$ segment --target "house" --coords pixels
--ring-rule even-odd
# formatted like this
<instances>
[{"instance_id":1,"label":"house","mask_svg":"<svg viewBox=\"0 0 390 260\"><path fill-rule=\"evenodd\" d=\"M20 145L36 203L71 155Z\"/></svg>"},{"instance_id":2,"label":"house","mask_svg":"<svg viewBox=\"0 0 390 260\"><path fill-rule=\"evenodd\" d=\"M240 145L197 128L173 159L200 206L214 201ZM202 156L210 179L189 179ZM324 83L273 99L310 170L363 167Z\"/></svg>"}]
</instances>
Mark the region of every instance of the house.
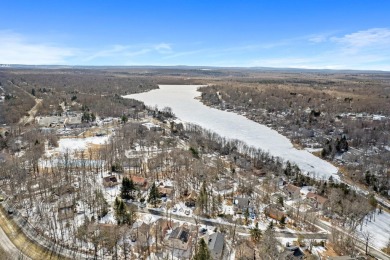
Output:
<instances>
[{"instance_id":1,"label":"house","mask_svg":"<svg viewBox=\"0 0 390 260\"><path fill-rule=\"evenodd\" d=\"M297 246L293 246L289 247L286 247L285 251L282 254L281 259L292 260L303 260L305 256L303 251Z\"/></svg>"},{"instance_id":2,"label":"house","mask_svg":"<svg viewBox=\"0 0 390 260\"><path fill-rule=\"evenodd\" d=\"M116 176L112 175L108 176L103 178L103 186L106 187L111 187L119 184L117 179Z\"/></svg>"},{"instance_id":3,"label":"house","mask_svg":"<svg viewBox=\"0 0 390 260\"><path fill-rule=\"evenodd\" d=\"M253 175L259 178L265 177L267 173L265 170L259 169L261 170L255 170L253 171Z\"/></svg>"},{"instance_id":4,"label":"house","mask_svg":"<svg viewBox=\"0 0 390 260\"><path fill-rule=\"evenodd\" d=\"M233 200L233 209L236 214L242 214L248 210L250 212L252 212L252 207L250 201L251 200L247 197L234 197Z\"/></svg>"},{"instance_id":5,"label":"house","mask_svg":"<svg viewBox=\"0 0 390 260\"><path fill-rule=\"evenodd\" d=\"M233 184L232 181L231 181L227 179L222 179L218 181L214 184L214 187L213 185L214 190L219 192L229 190L233 188Z\"/></svg>"},{"instance_id":6,"label":"house","mask_svg":"<svg viewBox=\"0 0 390 260\"><path fill-rule=\"evenodd\" d=\"M135 175L131 176L131 180L133 181L134 185L138 186L140 188L146 188L147 184L147 182L145 178L138 176L133 176Z\"/></svg>"},{"instance_id":7,"label":"house","mask_svg":"<svg viewBox=\"0 0 390 260\"><path fill-rule=\"evenodd\" d=\"M162 131L162 128L158 125L154 124L150 122L145 122L147 123L143 123L142 126L146 129L150 131Z\"/></svg>"},{"instance_id":8,"label":"house","mask_svg":"<svg viewBox=\"0 0 390 260\"><path fill-rule=\"evenodd\" d=\"M283 187L283 191L289 198L296 199L300 197L300 188L292 184L288 184Z\"/></svg>"},{"instance_id":9,"label":"house","mask_svg":"<svg viewBox=\"0 0 390 260\"><path fill-rule=\"evenodd\" d=\"M67 219L75 217L74 216L74 205L73 201L69 201L71 200L67 201L63 201L58 204L58 220L63 220Z\"/></svg>"},{"instance_id":10,"label":"house","mask_svg":"<svg viewBox=\"0 0 390 260\"><path fill-rule=\"evenodd\" d=\"M279 221L286 217L286 214L282 211L273 206L267 206L264 211L265 215L269 217L278 221Z\"/></svg>"},{"instance_id":11,"label":"house","mask_svg":"<svg viewBox=\"0 0 390 260\"><path fill-rule=\"evenodd\" d=\"M148 241L151 237L150 229L151 231L151 226L143 222L141 223L135 223L132 230L130 235L130 239L134 242L136 242L140 245L148 245Z\"/></svg>"},{"instance_id":12,"label":"house","mask_svg":"<svg viewBox=\"0 0 390 260\"><path fill-rule=\"evenodd\" d=\"M224 234L223 234L219 232L214 232L216 233L211 234L208 238L207 244L211 255L213 259L221 259L223 252L225 242L224 239Z\"/></svg>"},{"instance_id":13,"label":"house","mask_svg":"<svg viewBox=\"0 0 390 260\"><path fill-rule=\"evenodd\" d=\"M183 225L174 229L169 236L167 241L167 245L173 249L186 250L188 249L191 241L191 231L187 225Z\"/></svg>"},{"instance_id":14,"label":"house","mask_svg":"<svg viewBox=\"0 0 390 260\"><path fill-rule=\"evenodd\" d=\"M311 206L317 209L321 209L321 210L325 208L328 201L326 198L312 192L308 192L306 196L306 199Z\"/></svg>"},{"instance_id":15,"label":"house","mask_svg":"<svg viewBox=\"0 0 390 260\"><path fill-rule=\"evenodd\" d=\"M185 198L185 205L188 207L194 207L196 204L197 199L198 195L194 190Z\"/></svg>"},{"instance_id":16,"label":"house","mask_svg":"<svg viewBox=\"0 0 390 260\"><path fill-rule=\"evenodd\" d=\"M163 197L172 198L173 191L173 187L169 186L160 186L159 185L158 190L160 197Z\"/></svg>"}]
</instances>

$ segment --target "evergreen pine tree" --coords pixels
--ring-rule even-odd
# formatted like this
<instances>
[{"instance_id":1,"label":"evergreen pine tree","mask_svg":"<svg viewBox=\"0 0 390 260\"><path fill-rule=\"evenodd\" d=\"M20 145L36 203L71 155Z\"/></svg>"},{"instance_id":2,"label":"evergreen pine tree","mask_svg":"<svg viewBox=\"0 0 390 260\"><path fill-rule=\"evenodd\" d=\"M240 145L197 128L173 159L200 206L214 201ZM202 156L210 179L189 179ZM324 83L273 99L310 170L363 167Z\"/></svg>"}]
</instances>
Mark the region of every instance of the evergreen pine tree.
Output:
<instances>
[{"instance_id":1,"label":"evergreen pine tree","mask_svg":"<svg viewBox=\"0 0 390 260\"><path fill-rule=\"evenodd\" d=\"M208 195L207 191L206 184L207 183L203 182L197 201L198 207L201 209L202 213L206 213L208 210Z\"/></svg>"},{"instance_id":2,"label":"evergreen pine tree","mask_svg":"<svg viewBox=\"0 0 390 260\"><path fill-rule=\"evenodd\" d=\"M118 224L120 224L124 223L124 219L126 218L126 207L123 201L117 197L115 200L114 204L114 208L115 214Z\"/></svg>"},{"instance_id":3,"label":"evergreen pine tree","mask_svg":"<svg viewBox=\"0 0 390 260\"><path fill-rule=\"evenodd\" d=\"M247 207L244 213L245 223L247 226L248 224L249 214L249 210Z\"/></svg>"},{"instance_id":4,"label":"evergreen pine tree","mask_svg":"<svg viewBox=\"0 0 390 260\"><path fill-rule=\"evenodd\" d=\"M154 207L156 207L159 197L160 197L159 194L158 190L154 182L153 182L152 186L150 190L148 201L150 203L154 205Z\"/></svg>"},{"instance_id":5,"label":"evergreen pine tree","mask_svg":"<svg viewBox=\"0 0 390 260\"><path fill-rule=\"evenodd\" d=\"M291 167L291 163L288 161L287 161L285 170L284 171L285 175L287 176L291 176L292 169Z\"/></svg>"},{"instance_id":6,"label":"evergreen pine tree","mask_svg":"<svg viewBox=\"0 0 390 260\"><path fill-rule=\"evenodd\" d=\"M193 260L212 260L212 258L206 243L202 237L199 242L198 250L195 255L194 254Z\"/></svg>"},{"instance_id":7,"label":"evergreen pine tree","mask_svg":"<svg viewBox=\"0 0 390 260\"><path fill-rule=\"evenodd\" d=\"M132 198L132 191L136 190L135 189L135 186L132 180L126 177L124 177L122 181L121 194L121 198L127 200Z\"/></svg>"}]
</instances>

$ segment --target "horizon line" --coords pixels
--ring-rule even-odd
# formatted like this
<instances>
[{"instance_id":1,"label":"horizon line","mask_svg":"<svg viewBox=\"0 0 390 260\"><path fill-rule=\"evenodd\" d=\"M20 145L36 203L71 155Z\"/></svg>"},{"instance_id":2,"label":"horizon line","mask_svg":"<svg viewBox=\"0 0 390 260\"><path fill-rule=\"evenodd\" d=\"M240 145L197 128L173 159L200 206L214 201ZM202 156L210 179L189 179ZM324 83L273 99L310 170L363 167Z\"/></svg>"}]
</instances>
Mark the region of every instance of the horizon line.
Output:
<instances>
[{"instance_id":1,"label":"horizon line","mask_svg":"<svg viewBox=\"0 0 390 260\"><path fill-rule=\"evenodd\" d=\"M0 69L4 68L27 67L37 67L35 68L44 67L61 67L66 68L79 67L77 68L83 67L87 68L89 67L93 67L97 68L101 67L116 68L120 67L127 68L145 68L152 67L165 68L174 67L181 68L179 67L196 68L204 68L227 69L258 69L281 70L294 70L317 71L332 71L367 72L379 72L386 73L390 72L390 70L370 69L347 69L349 68L342 69L320 68L308 68L286 67L273 67L251 66L223 66L201 65L73 65L51 64L39 64L41 65L33 64L0 64Z\"/></svg>"}]
</instances>

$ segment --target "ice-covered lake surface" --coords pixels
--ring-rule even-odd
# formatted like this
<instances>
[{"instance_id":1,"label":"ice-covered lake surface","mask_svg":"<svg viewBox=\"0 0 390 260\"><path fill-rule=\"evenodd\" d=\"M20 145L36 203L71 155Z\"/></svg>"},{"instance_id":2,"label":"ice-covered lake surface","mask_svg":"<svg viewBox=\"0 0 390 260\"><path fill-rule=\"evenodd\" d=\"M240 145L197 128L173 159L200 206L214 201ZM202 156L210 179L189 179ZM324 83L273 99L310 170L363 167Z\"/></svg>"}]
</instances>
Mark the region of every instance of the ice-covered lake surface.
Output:
<instances>
[{"instance_id":1,"label":"ice-covered lake surface","mask_svg":"<svg viewBox=\"0 0 390 260\"><path fill-rule=\"evenodd\" d=\"M279 157L286 161L288 160L297 164L303 172L313 177L320 179L327 179L332 175L334 180L339 180L337 168L331 164L315 156L308 151L295 149L289 139L268 127L250 120L243 116L231 112L223 111L206 106L197 99L201 94L197 90L201 85L159 85L159 89L143 93L128 95L123 97L139 100L143 102L148 106L156 106L160 109L166 107L170 107L177 117L185 122L194 123L215 132L224 137L243 141L249 145L267 151L271 154Z\"/></svg>"}]
</instances>

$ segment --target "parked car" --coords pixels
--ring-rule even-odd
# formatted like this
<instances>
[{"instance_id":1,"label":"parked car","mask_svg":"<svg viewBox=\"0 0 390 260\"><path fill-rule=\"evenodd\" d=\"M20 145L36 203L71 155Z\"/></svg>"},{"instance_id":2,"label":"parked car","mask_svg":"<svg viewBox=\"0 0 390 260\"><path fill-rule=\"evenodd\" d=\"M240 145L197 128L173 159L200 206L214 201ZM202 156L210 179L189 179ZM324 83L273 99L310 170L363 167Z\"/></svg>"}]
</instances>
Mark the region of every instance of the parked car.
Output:
<instances>
[{"instance_id":1,"label":"parked car","mask_svg":"<svg viewBox=\"0 0 390 260\"><path fill-rule=\"evenodd\" d=\"M196 203L193 201L187 201L186 203L185 201L185 206L190 207L195 207Z\"/></svg>"},{"instance_id":2,"label":"parked car","mask_svg":"<svg viewBox=\"0 0 390 260\"><path fill-rule=\"evenodd\" d=\"M205 228L201 228L200 231L200 233L204 235L205 234L207 233L207 229Z\"/></svg>"}]
</instances>

